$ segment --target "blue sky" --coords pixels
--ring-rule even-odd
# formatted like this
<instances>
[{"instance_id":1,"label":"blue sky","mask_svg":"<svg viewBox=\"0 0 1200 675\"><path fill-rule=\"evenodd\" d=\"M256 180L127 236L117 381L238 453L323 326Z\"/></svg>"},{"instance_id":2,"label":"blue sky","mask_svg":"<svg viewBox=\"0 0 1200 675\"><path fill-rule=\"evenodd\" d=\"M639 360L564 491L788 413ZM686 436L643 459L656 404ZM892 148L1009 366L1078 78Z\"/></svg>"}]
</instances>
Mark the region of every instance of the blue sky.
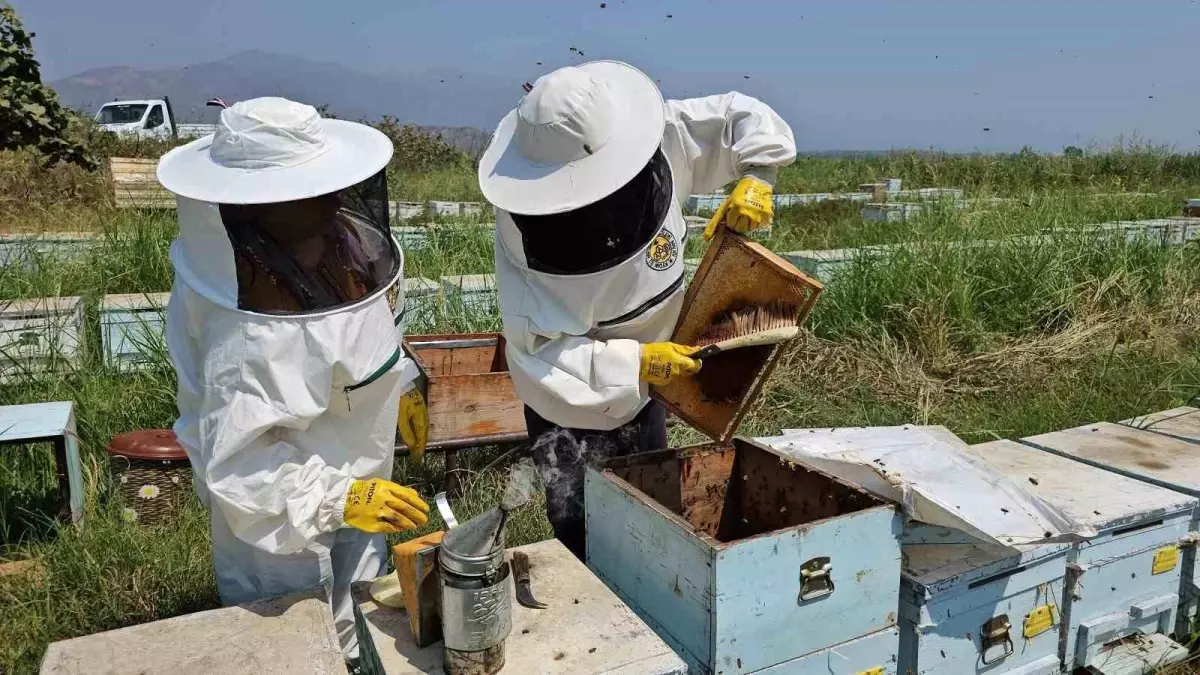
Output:
<instances>
[{"instance_id":1,"label":"blue sky","mask_svg":"<svg viewBox=\"0 0 1200 675\"><path fill-rule=\"evenodd\" d=\"M100 66L164 67L218 59L248 48L295 55L371 71L418 71L440 69L519 75L530 80L554 67L595 58L625 59L659 79L668 97L738 89L765 99L786 115L805 149L931 147L953 150L1036 148L1055 151L1067 144L1109 143L1132 135L1189 150L1200 148L1200 38L1200 5L1195 0L939 2L928 1L732 2L721 0L629 1L580 1L266 0L15 0L15 7L38 36L35 43L47 81ZM572 46L585 52L583 59L568 50Z\"/></svg>"}]
</instances>

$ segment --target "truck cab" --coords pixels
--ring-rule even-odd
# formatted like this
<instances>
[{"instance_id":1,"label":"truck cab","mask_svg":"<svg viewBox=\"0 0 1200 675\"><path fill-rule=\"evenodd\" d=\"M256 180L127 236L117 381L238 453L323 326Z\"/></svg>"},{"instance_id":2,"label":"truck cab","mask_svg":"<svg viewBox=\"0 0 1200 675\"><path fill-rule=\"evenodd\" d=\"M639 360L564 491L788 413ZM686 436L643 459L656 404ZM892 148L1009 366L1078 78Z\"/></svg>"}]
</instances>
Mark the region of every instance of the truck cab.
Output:
<instances>
[{"instance_id":1,"label":"truck cab","mask_svg":"<svg viewBox=\"0 0 1200 675\"><path fill-rule=\"evenodd\" d=\"M103 105L94 116L97 124L106 130L122 135L130 135L142 138L164 139L176 137L197 137L211 133L216 129L214 124L179 124L173 113L169 99L159 99L114 101Z\"/></svg>"}]
</instances>

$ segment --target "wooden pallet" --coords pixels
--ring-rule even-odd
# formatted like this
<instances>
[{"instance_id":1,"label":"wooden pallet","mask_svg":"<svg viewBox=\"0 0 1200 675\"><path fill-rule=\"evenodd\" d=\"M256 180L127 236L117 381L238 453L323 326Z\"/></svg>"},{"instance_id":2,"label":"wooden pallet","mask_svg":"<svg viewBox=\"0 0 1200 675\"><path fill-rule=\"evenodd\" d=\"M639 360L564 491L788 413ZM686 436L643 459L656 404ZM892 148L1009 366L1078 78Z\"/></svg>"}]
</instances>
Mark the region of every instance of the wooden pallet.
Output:
<instances>
[{"instance_id":1,"label":"wooden pallet","mask_svg":"<svg viewBox=\"0 0 1200 675\"><path fill-rule=\"evenodd\" d=\"M156 177L157 159L126 158L114 157L110 160L110 171L112 176L114 191L114 203L119 208L170 209L176 208L175 196L160 185Z\"/></svg>"}]
</instances>

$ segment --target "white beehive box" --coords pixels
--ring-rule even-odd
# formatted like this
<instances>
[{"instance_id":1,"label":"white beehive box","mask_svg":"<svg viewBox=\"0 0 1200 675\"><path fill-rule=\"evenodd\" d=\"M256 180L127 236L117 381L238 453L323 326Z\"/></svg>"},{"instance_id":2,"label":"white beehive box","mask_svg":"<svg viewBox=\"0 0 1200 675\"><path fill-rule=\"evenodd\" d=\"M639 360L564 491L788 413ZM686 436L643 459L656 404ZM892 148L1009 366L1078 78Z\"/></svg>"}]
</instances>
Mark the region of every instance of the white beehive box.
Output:
<instances>
[{"instance_id":1,"label":"white beehive box","mask_svg":"<svg viewBox=\"0 0 1200 675\"><path fill-rule=\"evenodd\" d=\"M401 249L406 253L427 248L428 242L429 226L400 226L391 228L391 232Z\"/></svg>"},{"instance_id":2,"label":"white beehive box","mask_svg":"<svg viewBox=\"0 0 1200 675\"><path fill-rule=\"evenodd\" d=\"M752 440L737 438L728 446L712 444L612 459L604 469L588 468L585 484L588 565L684 658L692 673L731 675L756 672L823 673L846 654L860 664L837 672L894 673L897 638L895 629L900 570L900 518L896 507L846 482L792 460Z\"/></svg>"},{"instance_id":3,"label":"white beehive box","mask_svg":"<svg viewBox=\"0 0 1200 675\"><path fill-rule=\"evenodd\" d=\"M428 214L433 217L442 216L479 216L483 214L483 203L477 202L460 202L431 200L427 202L426 207Z\"/></svg>"},{"instance_id":4,"label":"white beehive box","mask_svg":"<svg viewBox=\"0 0 1200 675\"><path fill-rule=\"evenodd\" d=\"M405 220L421 217L425 212L425 204L420 202L400 201L393 201L389 203L390 209L390 217Z\"/></svg>"},{"instance_id":5,"label":"white beehive box","mask_svg":"<svg viewBox=\"0 0 1200 675\"><path fill-rule=\"evenodd\" d=\"M120 675L220 673L224 675L261 675L265 673L305 673L315 675L342 675L347 672L330 606L320 587L311 591L263 599L241 605L191 613L152 622L55 642L48 646L40 668L40 675Z\"/></svg>"},{"instance_id":6,"label":"white beehive box","mask_svg":"<svg viewBox=\"0 0 1200 675\"><path fill-rule=\"evenodd\" d=\"M1015 481L1067 515L1070 519L1095 531L1095 535L1070 547L1066 592L1061 603L1064 620L1064 662L1071 668L1099 668L1118 651L1143 648L1113 644L1129 635L1172 634L1179 600L1180 571L1178 542L1187 534L1192 515L1200 501L1179 493L1011 441L998 441L969 447L970 452L993 471ZM1049 434L1028 441L1054 444ZM1168 647L1168 652L1176 656L1182 653Z\"/></svg>"},{"instance_id":7,"label":"white beehive box","mask_svg":"<svg viewBox=\"0 0 1200 675\"><path fill-rule=\"evenodd\" d=\"M960 531L913 522L906 529L903 542L904 567L899 611L900 627L899 672L926 675L954 675L984 671L997 674L1048 675L1060 672L1060 608L1068 548L1067 544L1028 545L1009 548L977 540Z\"/></svg>"},{"instance_id":8,"label":"white beehive box","mask_svg":"<svg viewBox=\"0 0 1200 675\"><path fill-rule=\"evenodd\" d=\"M72 296L0 302L0 381L6 382L65 368L72 369L78 366L81 355L83 335L83 303L81 298Z\"/></svg>"},{"instance_id":9,"label":"white beehive box","mask_svg":"<svg viewBox=\"0 0 1200 675\"><path fill-rule=\"evenodd\" d=\"M693 216L689 215L684 217L687 234L688 238L698 238L702 237L703 233L707 226L709 218L698 216Z\"/></svg>"},{"instance_id":10,"label":"white beehive box","mask_svg":"<svg viewBox=\"0 0 1200 675\"><path fill-rule=\"evenodd\" d=\"M100 334L105 365L121 370L140 370L155 364L170 364L165 354L165 314L169 293L153 293L149 294L132 294L106 295L101 299L99 307Z\"/></svg>"},{"instance_id":11,"label":"white beehive box","mask_svg":"<svg viewBox=\"0 0 1200 675\"><path fill-rule=\"evenodd\" d=\"M726 198L726 194L705 194L701 195L690 195L685 202L684 209L686 213L696 215L710 215L719 208Z\"/></svg>"},{"instance_id":12,"label":"white beehive box","mask_svg":"<svg viewBox=\"0 0 1200 675\"><path fill-rule=\"evenodd\" d=\"M67 233L26 234L0 234L0 267L31 267L44 258L67 260L83 258L91 249L103 242L103 237L94 233Z\"/></svg>"},{"instance_id":13,"label":"white beehive box","mask_svg":"<svg viewBox=\"0 0 1200 675\"><path fill-rule=\"evenodd\" d=\"M1177 408L1127 420L1121 424L1092 424L1053 435L1035 436L1026 440L1076 459L1180 492L1200 498L1200 411L1194 408ZM1180 605L1175 630L1177 635L1189 634L1197 617L1200 600L1200 570L1196 564L1196 539L1200 538L1200 509L1196 509L1188 542L1182 545Z\"/></svg>"},{"instance_id":14,"label":"white beehive box","mask_svg":"<svg viewBox=\"0 0 1200 675\"><path fill-rule=\"evenodd\" d=\"M469 312L483 314L493 314L497 312L495 275L462 275L443 277L441 283L449 309L455 309L460 308Z\"/></svg>"},{"instance_id":15,"label":"white beehive box","mask_svg":"<svg viewBox=\"0 0 1200 675\"><path fill-rule=\"evenodd\" d=\"M871 203L864 206L861 212L864 219L869 222L892 223L904 222L921 212L923 208L922 204L905 202L893 202L889 203Z\"/></svg>"},{"instance_id":16,"label":"white beehive box","mask_svg":"<svg viewBox=\"0 0 1200 675\"><path fill-rule=\"evenodd\" d=\"M420 331L427 330L435 323L442 300L442 287L438 282L430 279L415 277L404 279L405 289L404 312L400 320L400 324L404 329L406 333L415 330Z\"/></svg>"}]
</instances>

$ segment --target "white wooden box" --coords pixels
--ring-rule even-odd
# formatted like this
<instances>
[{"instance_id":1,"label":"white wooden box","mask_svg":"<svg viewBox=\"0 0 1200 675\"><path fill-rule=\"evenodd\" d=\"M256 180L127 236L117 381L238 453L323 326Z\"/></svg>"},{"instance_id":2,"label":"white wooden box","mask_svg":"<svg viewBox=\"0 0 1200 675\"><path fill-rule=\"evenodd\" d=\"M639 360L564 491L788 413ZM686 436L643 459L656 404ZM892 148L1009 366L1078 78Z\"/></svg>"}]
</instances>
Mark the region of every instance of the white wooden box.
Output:
<instances>
[{"instance_id":1,"label":"white wooden box","mask_svg":"<svg viewBox=\"0 0 1200 675\"><path fill-rule=\"evenodd\" d=\"M101 299L99 309L100 332L104 361L108 366L122 370L139 370L155 365L169 365L169 360L166 356L165 333L165 310L170 293L106 295Z\"/></svg>"},{"instance_id":2,"label":"white wooden box","mask_svg":"<svg viewBox=\"0 0 1200 675\"><path fill-rule=\"evenodd\" d=\"M727 197L725 194L705 194L701 195L690 195L685 202L684 211L689 214L696 215L710 215L717 210Z\"/></svg>"},{"instance_id":3,"label":"white wooden box","mask_svg":"<svg viewBox=\"0 0 1200 675\"><path fill-rule=\"evenodd\" d=\"M431 200L426 203L427 212L431 216L480 216L483 212L483 203L477 202L460 202Z\"/></svg>"},{"instance_id":4,"label":"white wooden box","mask_svg":"<svg viewBox=\"0 0 1200 675\"><path fill-rule=\"evenodd\" d=\"M0 302L0 381L7 382L52 371L62 366L72 369L78 366L82 350L83 330L83 303L81 298L72 296Z\"/></svg>"},{"instance_id":5,"label":"white wooden box","mask_svg":"<svg viewBox=\"0 0 1200 675\"><path fill-rule=\"evenodd\" d=\"M1113 434L1113 425L1090 425L1082 429L1098 428L1112 443L1121 443L1128 451L1123 455L1112 453L1091 459L1081 454L1072 456L1081 461L1096 463L1110 470L1200 498L1200 408L1181 407L1123 421L1120 425L1144 431L1123 441L1123 436ZM1181 602L1176 625L1176 636L1189 635L1193 630L1200 604L1200 570L1196 564L1196 542L1200 535L1200 508L1196 508L1188 537L1181 545Z\"/></svg>"},{"instance_id":6,"label":"white wooden box","mask_svg":"<svg viewBox=\"0 0 1200 675\"><path fill-rule=\"evenodd\" d=\"M1011 675L1049 675L1061 671L1060 646L1061 604L1068 546L1064 544L1031 545L1008 548L977 540L960 531L913 522L906 528L903 543L904 568L899 612L900 626L899 672L908 675L953 675L982 672Z\"/></svg>"},{"instance_id":7,"label":"white wooden box","mask_svg":"<svg viewBox=\"0 0 1200 675\"><path fill-rule=\"evenodd\" d=\"M399 219L406 220L423 216L425 212L426 205L420 202L400 201L393 201L389 203L391 217Z\"/></svg>"},{"instance_id":8,"label":"white wooden box","mask_svg":"<svg viewBox=\"0 0 1200 675\"><path fill-rule=\"evenodd\" d=\"M329 604L321 587L292 595L272 597L236 606L191 613L152 622L55 642L48 647L40 668L41 675L124 675L220 673L224 675L261 675L265 673L306 673L314 675L342 675L347 672Z\"/></svg>"},{"instance_id":9,"label":"white wooden box","mask_svg":"<svg viewBox=\"0 0 1200 675\"><path fill-rule=\"evenodd\" d=\"M497 313L496 286L494 275L480 275L463 275L443 277L441 281L446 300L452 308L458 306L469 312L490 315Z\"/></svg>"},{"instance_id":10,"label":"white wooden box","mask_svg":"<svg viewBox=\"0 0 1200 675\"><path fill-rule=\"evenodd\" d=\"M763 672L826 672L818 655L796 670L780 665L895 627L900 571L900 518L896 507L850 484L778 454L753 440L737 438L729 445L710 444L612 459L603 469L589 468L585 481L588 564L684 658L694 673L730 675ZM884 653L874 641L867 651Z\"/></svg>"},{"instance_id":11,"label":"white wooden box","mask_svg":"<svg viewBox=\"0 0 1200 675\"><path fill-rule=\"evenodd\" d=\"M1064 599L1071 626L1064 655L1068 665L1097 667L1112 656L1109 647L1128 635L1161 633L1165 635L1175 631L1182 581L1180 542L1186 540L1198 503L1194 496L1158 486L1149 481L1126 478L1113 471L1092 471L1077 462L1074 466L1037 473L1039 495L1052 490L1060 495L1057 502L1081 520L1089 507L1097 536L1073 548L1068 593ZM1109 462L1162 466L1160 445L1186 442L1113 424L1101 423L1021 439L1024 445L1105 470Z\"/></svg>"},{"instance_id":12,"label":"white wooden box","mask_svg":"<svg viewBox=\"0 0 1200 675\"><path fill-rule=\"evenodd\" d=\"M413 330L422 331L430 329L435 323L442 299L442 287L437 281L419 277L404 279L405 287L404 312L399 321L406 333Z\"/></svg>"}]
</instances>

